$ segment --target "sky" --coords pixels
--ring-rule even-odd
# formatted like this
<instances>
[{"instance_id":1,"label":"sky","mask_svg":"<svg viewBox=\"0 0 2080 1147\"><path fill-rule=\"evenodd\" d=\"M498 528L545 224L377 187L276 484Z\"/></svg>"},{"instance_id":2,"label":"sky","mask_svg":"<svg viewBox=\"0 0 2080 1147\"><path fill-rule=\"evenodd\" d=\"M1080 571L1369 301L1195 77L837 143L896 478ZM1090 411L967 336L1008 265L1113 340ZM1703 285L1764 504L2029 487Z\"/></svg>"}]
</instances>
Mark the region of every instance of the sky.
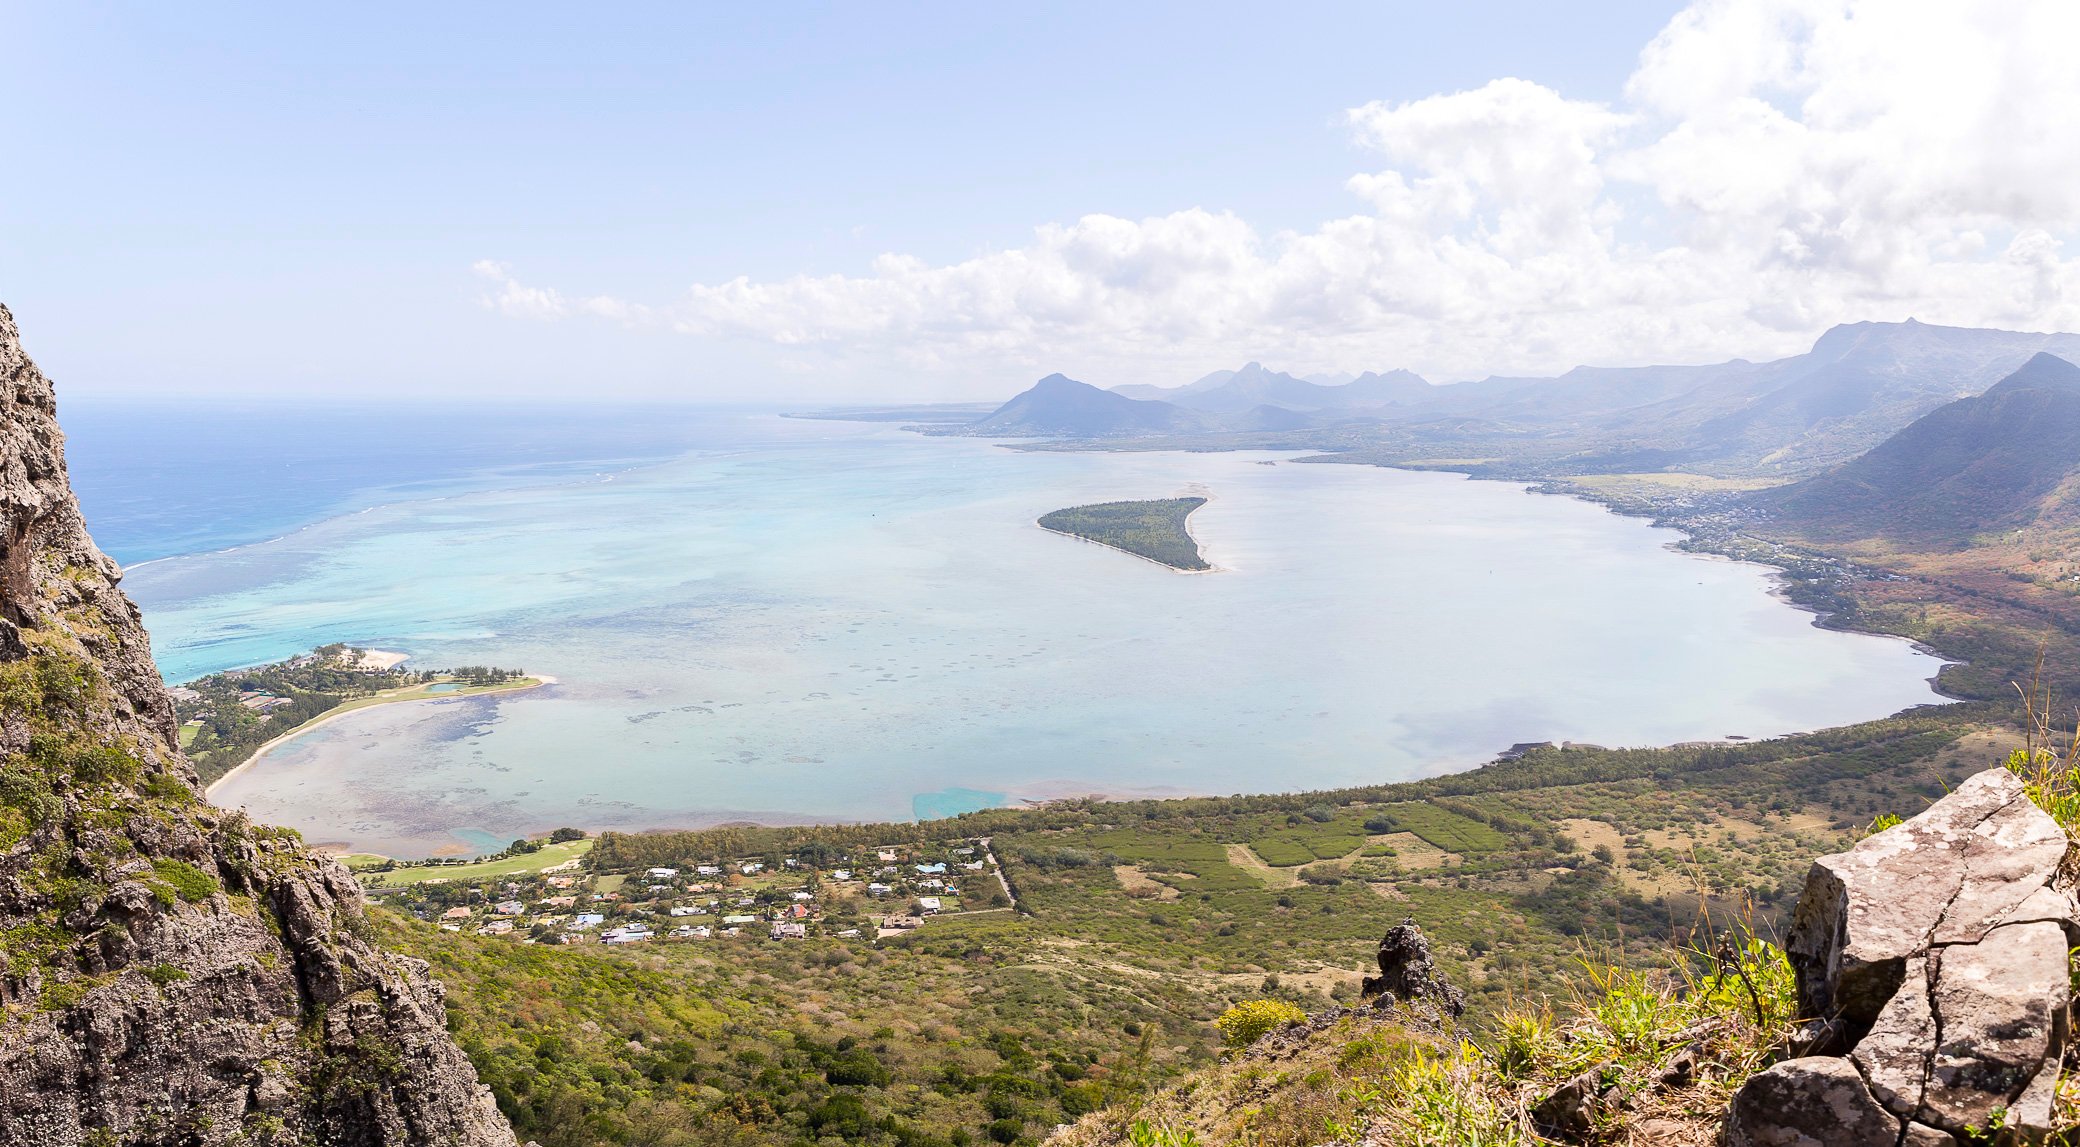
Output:
<instances>
[{"instance_id":1,"label":"sky","mask_svg":"<svg viewBox=\"0 0 2080 1147\"><path fill-rule=\"evenodd\" d=\"M1712 0L1654 3L861 5L49 5L0 0L0 105L9 109L0 209L0 290L40 365L73 395L805 402L1000 399L1054 370L1099 384L1175 384L1253 359L1301 374L1411 368L1434 380L1797 353L1835 322L1919 320L2023 329L2080 329L2080 66L2080 6L2065 0Z\"/></svg>"}]
</instances>

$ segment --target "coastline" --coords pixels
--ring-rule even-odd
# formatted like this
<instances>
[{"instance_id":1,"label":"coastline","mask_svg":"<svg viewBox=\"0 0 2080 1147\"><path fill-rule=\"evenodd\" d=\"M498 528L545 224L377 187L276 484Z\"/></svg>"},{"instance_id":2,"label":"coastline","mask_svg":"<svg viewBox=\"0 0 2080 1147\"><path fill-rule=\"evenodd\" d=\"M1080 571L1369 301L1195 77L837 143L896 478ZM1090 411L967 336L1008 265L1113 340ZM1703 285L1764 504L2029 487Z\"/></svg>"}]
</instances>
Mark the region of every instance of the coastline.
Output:
<instances>
[{"instance_id":1,"label":"coastline","mask_svg":"<svg viewBox=\"0 0 2080 1147\"><path fill-rule=\"evenodd\" d=\"M440 693L420 692L416 695L384 696L380 695L348 701L261 744L242 762L211 782L204 790L204 799L212 803L219 788L247 771L266 754L288 742L349 714L387 705L452 700L459 698L523 692L558 683L554 676L535 674L520 682Z\"/></svg>"}]
</instances>

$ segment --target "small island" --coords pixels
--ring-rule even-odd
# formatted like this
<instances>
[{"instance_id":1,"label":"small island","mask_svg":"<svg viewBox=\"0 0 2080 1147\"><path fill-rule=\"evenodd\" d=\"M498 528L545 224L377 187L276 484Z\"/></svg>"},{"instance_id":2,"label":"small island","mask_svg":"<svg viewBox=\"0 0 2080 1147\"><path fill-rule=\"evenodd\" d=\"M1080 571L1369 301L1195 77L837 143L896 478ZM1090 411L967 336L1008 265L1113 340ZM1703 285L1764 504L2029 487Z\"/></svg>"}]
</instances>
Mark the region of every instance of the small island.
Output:
<instances>
[{"instance_id":1,"label":"small island","mask_svg":"<svg viewBox=\"0 0 2080 1147\"><path fill-rule=\"evenodd\" d=\"M1205 572L1214 568L1203 559L1186 523L1190 515L1208 500L1203 497L1111 502L1067 508L1046 514L1037 520L1043 529L1095 542L1185 572Z\"/></svg>"}]
</instances>

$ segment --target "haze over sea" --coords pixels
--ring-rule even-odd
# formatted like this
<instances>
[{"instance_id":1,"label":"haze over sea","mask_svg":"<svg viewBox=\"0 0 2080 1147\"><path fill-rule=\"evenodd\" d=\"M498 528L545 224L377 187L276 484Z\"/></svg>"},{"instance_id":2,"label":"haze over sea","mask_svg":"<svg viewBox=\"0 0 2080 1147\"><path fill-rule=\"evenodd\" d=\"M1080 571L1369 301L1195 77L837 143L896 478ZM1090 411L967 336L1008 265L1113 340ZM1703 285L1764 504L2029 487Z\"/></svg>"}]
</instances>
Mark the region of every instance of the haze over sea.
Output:
<instances>
[{"instance_id":1,"label":"haze over sea","mask_svg":"<svg viewBox=\"0 0 2080 1147\"><path fill-rule=\"evenodd\" d=\"M124 562L169 681L277 659L335 640L409 652L418 666L491 663L554 675L559 684L521 694L387 706L344 716L268 754L213 795L314 840L403 856L488 849L557 825L631 829L728 821L931 817L1021 798L1297 790L1389 781L1476 765L1517 740L1639 745L1818 729L1930 702L1937 661L1896 640L1830 632L1771 595L1769 570L1670 551L1676 535L1585 503L1449 475L1291 462L1269 454L1029 454L973 440L920 438L889 426L796 420L751 410L287 409L200 412L68 405L74 473L96 539ZM1190 492L1213 498L1191 522L1218 574L1190 576L1038 529L1033 519L1063 505Z\"/></svg>"}]
</instances>

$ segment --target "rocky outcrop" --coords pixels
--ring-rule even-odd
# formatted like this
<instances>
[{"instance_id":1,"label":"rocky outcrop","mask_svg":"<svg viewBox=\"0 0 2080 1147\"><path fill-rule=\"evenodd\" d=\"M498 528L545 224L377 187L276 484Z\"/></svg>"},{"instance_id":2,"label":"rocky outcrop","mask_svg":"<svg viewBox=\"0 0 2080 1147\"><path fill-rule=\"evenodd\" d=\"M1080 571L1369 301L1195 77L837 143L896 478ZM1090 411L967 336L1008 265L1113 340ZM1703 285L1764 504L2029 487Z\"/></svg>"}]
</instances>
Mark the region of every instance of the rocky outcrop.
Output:
<instances>
[{"instance_id":1,"label":"rocky outcrop","mask_svg":"<svg viewBox=\"0 0 2080 1147\"><path fill-rule=\"evenodd\" d=\"M0 1147L226 1144L511 1147L515 1138L445 1028L441 991L421 962L391 955L371 943L359 888L345 869L306 851L293 833L256 826L203 804L193 771L178 751L174 716L135 608L117 588L118 569L91 544L68 483L52 387L21 350L12 316L0 307Z\"/></svg>"},{"instance_id":2,"label":"rocky outcrop","mask_svg":"<svg viewBox=\"0 0 2080 1147\"><path fill-rule=\"evenodd\" d=\"M1751 1079L1736 1096L1724 1136L1730 1147L1847 1143L1942 1143L1999 1125L2026 1139L2050 1129L2053 1094L2067 1042L2071 999L2068 954L2080 939L2067 834L2035 805L2013 773L1997 768L1970 778L1919 816L1814 863L1785 943L1805 1012L1812 1017L1810 1050L1838 1052L1785 1061Z\"/></svg>"},{"instance_id":3,"label":"rocky outcrop","mask_svg":"<svg viewBox=\"0 0 2080 1147\"><path fill-rule=\"evenodd\" d=\"M1410 1003L1427 1005L1452 1018L1460 1017L1465 1011L1464 994L1448 982L1438 970L1426 939L1413 919L1409 918L1386 933L1379 944L1377 960L1381 975L1362 979L1361 997L1384 996Z\"/></svg>"}]
</instances>

